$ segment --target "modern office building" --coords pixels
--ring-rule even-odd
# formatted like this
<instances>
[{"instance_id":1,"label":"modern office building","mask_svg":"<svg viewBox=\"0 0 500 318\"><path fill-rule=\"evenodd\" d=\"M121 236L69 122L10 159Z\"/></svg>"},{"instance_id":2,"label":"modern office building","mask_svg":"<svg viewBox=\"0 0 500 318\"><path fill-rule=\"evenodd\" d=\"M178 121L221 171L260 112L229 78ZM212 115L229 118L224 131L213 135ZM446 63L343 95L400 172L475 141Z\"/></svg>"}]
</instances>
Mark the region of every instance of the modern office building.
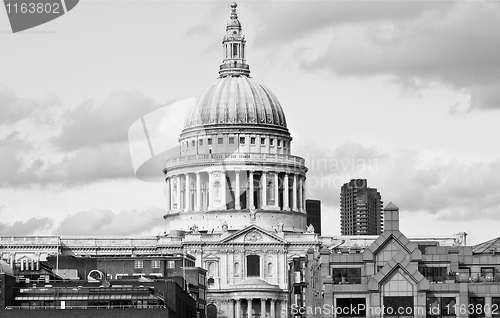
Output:
<instances>
[{"instance_id":1,"label":"modern office building","mask_svg":"<svg viewBox=\"0 0 500 318\"><path fill-rule=\"evenodd\" d=\"M499 238L474 246L464 246L465 233L459 233L454 241L445 239L416 239L408 238L399 231L399 208L391 203L384 208L384 232L379 236L353 236L356 240L347 241L334 248L323 246L319 252L309 250L307 259L304 263L305 273L313 273L308 284L311 288L303 308L291 308L292 312L305 312L309 307L310 313L301 316L305 317L419 317L423 318L466 317L496 317L500 315L496 309L500 308L500 254L498 250ZM371 238L361 244L362 237Z\"/></svg>"},{"instance_id":2,"label":"modern office building","mask_svg":"<svg viewBox=\"0 0 500 318\"><path fill-rule=\"evenodd\" d=\"M383 224L382 203L380 193L374 188L368 188L366 179L354 179L349 182L344 184L341 188L340 202L341 214L341 235L378 235L382 233L383 229Z\"/></svg>"},{"instance_id":3,"label":"modern office building","mask_svg":"<svg viewBox=\"0 0 500 318\"><path fill-rule=\"evenodd\" d=\"M312 225L314 230L314 233L321 235L321 200L306 199L305 206L306 204L307 224L308 226Z\"/></svg>"}]
</instances>

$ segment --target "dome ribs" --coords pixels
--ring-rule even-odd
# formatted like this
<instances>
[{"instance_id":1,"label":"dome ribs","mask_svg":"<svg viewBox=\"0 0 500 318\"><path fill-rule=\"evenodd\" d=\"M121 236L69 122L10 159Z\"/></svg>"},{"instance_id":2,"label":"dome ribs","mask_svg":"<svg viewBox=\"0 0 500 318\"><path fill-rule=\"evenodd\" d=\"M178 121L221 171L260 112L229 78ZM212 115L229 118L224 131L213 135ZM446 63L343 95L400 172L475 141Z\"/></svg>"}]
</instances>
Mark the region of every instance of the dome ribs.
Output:
<instances>
[{"instance_id":1,"label":"dome ribs","mask_svg":"<svg viewBox=\"0 0 500 318\"><path fill-rule=\"evenodd\" d=\"M210 90L206 92L204 101L201 105L202 109L202 119L201 117L202 125L207 124L210 122L211 114L211 109L212 95L216 92L217 88L217 83L214 83L210 89Z\"/></svg>"},{"instance_id":2,"label":"dome ribs","mask_svg":"<svg viewBox=\"0 0 500 318\"><path fill-rule=\"evenodd\" d=\"M227 119L226 117L227 122L231 124L234 123L235 117L237 113L238 109L238 81L236 80L231 80L231 85L227 95L228 98L226 102L226 107Z\"/></svg>"},{"instance_id":3,"label":"dome ribs","mask_svg":"<svg viewBox=\"0 0 500 318\"><path fill-rule=\"evenodd\" d=\"M272 123L272 124L279 125L280 123L280 119L275 105L275 101L273 98L272 94L270 94L268 90L265 86L261 85L260 85L262 90L264 91L267 97L267 101L269 102L269 107L271 111L270 113L272 118L271 117L271 122L269 122L269 118L268 120L268 123ZM267 102L266 105L267 107Z\"/></svg>"},{"instance_id":4,"label":"dome ribs","mask_svg":"<svg viewBox=\"0 0 500 318\"><path fill-rule=\"evenodd\" d=\"M256 84L257 89L259 90L259 94L258 94L261 104L262 107L259 108L261 108L263 113L263 117L260 121L267 124L272 123L272 110L270 110L270 107L268 101L263 98L264 97L262 93L263 92L265 93L262 86L258 84Z\"/></svg>"},{"instance_id":5,"label":"dome ribs","mask_svg":"<svg viewBox=\"0 0 500 318\"><path fill-rule=\"evenodd\" d=\"M217 86L217 90L214 94L215 98L212 99L212 103L213 105L212 107L214 111L213 112L215 116L214 118L211 118L210 123L214 123L215 124L219 123L221 119L220 116L220 104L223 93L226 86L228 84L226 80L218 84ZM222 110L222 116L224 116L224 112Z\"/></svg>"},{"instance_id":6,"label":"dome ribs","mask_svg":"<svg viewBox=\"0 0 500 318\"><path fill-rule=\"evenodd\" d=\"M208 118L209 114L209 108L208 108L203 105L207 105L209 101L210 92L213 91L212 87L216 84L214 83L211 84L206 86L198 95L194 103L194 107L192 107L196 110L193 112L197 117L193 120L192 118L191 123L195 125L203 125L204 123L204 118Z\"/></svg>"},{"instance_id":7,"label":"dome ribs","mask_svg":"<svg viewBox=\"0 0 500 318\"><path fill-rule=\"evenodd\" d=\"M252 96L252 106L251 108L254 114L254 121L252 122L258 123L262 122L262 117L266 115L264 114L263 116L259 110L259 108L257 104L259 102L258 93L256 92L256 88L254 83L252 81L248 81L249 86ZM265 116L264 119L265 121Z\"/></svg>"},{"instance_id":8,"label":"dome ribs","mask_svg":"<svg viewBox=\"0 0 500 318\"><path fill-rule=\"evenodd\" d=\"M253 78L242 75L233 77L233 76L220 77L210 84L205 87L196 97L195 101L188 111L184 124L184 129L194 130L200 126L210 126L220 124L231 124L229 125L241 124L262 125L278 127L286 129L287 126L285 116L278 100L271 90L255 81Z\"/></svg>"},{"instance_id":9,"label":"dome ribs","mask_svg":"<svg viewBox=\"0 0 500 318\"><path fill-rule=\"evenodd\" d=\"M242 80L242 90L244 98L244 104L245 116L243 121L241 122L246 123L251 123L253 118L254 119L256 120L255 114L250 114L251 112L252 101L250 96L248 95L251 94L251 89L249 89L249 81L247 77L243 77Z\"/></svg>"}]
</instances>

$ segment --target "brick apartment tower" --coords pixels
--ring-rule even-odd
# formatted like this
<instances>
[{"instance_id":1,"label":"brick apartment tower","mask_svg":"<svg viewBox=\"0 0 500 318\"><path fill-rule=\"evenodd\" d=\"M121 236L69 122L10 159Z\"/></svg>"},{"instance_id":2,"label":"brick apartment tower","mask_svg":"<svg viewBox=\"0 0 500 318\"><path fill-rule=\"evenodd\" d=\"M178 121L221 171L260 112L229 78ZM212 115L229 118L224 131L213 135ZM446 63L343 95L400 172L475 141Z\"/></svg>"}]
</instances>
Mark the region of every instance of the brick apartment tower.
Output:
<instances>
[{"instance_id":1,"label":"brick apartment tower","mask_svg":"<svg viewBox=\"0 0 500 318\"><path fill-rule=\"evenodd\" d=\"M380 235L383 231L383 222L382 203L380 193L374 188L368 188L366 179L352 179L349 183L345 183L341 189L341 235Z\"/></svg>"}]
</instances>

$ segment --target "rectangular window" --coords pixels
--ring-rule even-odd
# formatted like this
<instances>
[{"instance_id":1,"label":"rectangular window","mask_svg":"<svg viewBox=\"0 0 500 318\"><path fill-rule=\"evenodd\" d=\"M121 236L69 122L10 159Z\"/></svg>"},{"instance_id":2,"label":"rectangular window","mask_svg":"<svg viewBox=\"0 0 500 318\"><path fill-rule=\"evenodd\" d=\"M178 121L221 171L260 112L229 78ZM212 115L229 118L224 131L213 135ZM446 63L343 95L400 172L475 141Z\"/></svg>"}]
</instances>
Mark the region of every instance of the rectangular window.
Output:
<instances>
[{"instance_id":1,"label":"rectangular window","mask_svg":"<svg viewBox=\"0 0 500 318\"><path fill-rule=\"evenodd\" d=\"M234 144L234 137L229 137L229 144Z\"/></svg>"},{"instance_id":2,"label":"rectangular window","mask_svg":"<svg viewBox=\"0 0 500 318\"><path fill-rule=\"evenodd\" d=\"M277 146L280 147L281 147L281 141L279 138L277 141Z\"/></svg>"},{"instance_id":3,"label":"rectangular window","mask_svg":"<svg viewBox=\"0 0 500 318\"><path fill-rule=\"evenodd\" d=\"M366 317L366 298L336 298L336 306L335 308L337 312L337 317Z\"/></svg>"},{"instance_id":4,"label":"rectangular window","mask_svg":"<svg viewBox=\"0 0 500 318\"><path fill-rule=\"evenodd\" d=\"M233 44L233 57L237 57L238 54L237 50L238 52L238 46L237 44Z\"/></svg>"},{"instance_id":5,"label":"rectangular window","mask_svg":"<svg viewBox=\"0 0 500 318\"><path fill-rule=\"evenodd\" d=\"M240 139L240 144L244 145L245 143L245 137L240 137L239 141Z\"/></svg>"},{"instance_id":6,"label":"rectangular window","mask_svg":"<svg viewBox=\"0 0 500 318\"><path fill-rule=\"evenodd\" d=\"M219 145L223 144L223 138L218 137L220 138L218 138L218 143Z\"/></svg>"},{"instance_id":7,"label":"rectangular window","mask_svg":"<svg viewBox=\"0 0 500 318\"><path fill-rule=\"evenodd\" d=\"M334 280L334 284L360 284L361 282L361 268L332 268L332 276Z\"/></svg>"},{"instance_id":8,"label":"rectangular window","mask_svg":"<svg viewBox=\"0 0 500 318\"><path fill-rule=\"evenodd\" d=\"M495 269L494 267L481 267L481 277L483 277L484 278L486 282L492 282L494 281Z\"/></svg>"},{"instance_id":9,"label":"rectangular window","mask_svg":"<svg viewBox=\"0 0 500 318\"><path fill-rule=\"evenodd\" d=\"M419 267L418 269L421 274L431 282L442 282L445 280L447 273L447 268L445 267Z\"/></svg>"},{"instance_id":10,"label":"rectangular window","mask_svg":"<svg viewBox=\"0 0 500 318\"><path fill-rule=\"evenodd\" d=\"M212 145L212 139L210 138L207 139L207 144L210 145Z\"/></svg>"},{"instance_id":11,"label":"rectangular window","mask_svg":"<svg viewBox=\"0 0 500 318\"><path fill-rule=\"evenodd\" d=\"M383 297L384 315L386 317L412 317L414 316L413 296L401 296L391 297L385 296Z\"/></svg>"},{"instance_id":12,"label":"rectangular window","mask_svg":"<svg viewBox=\"0 0 500 318\"><path fill-rule=\"evenodd\" d=\"M265 138L261 138L261 145L265 145Z\"/></svg>"},{"instance_id":13,"label":"rectangular window","mask_svg":"<svg viewBox=\"0 0 500 318\"><path fill-rule=\"evenodd\" d=\"M468 308L470 308L469 315L469 317L485 317L485 312L484 308L485 302L485 298L483 297L470 297L469 305Z\"/></svg>"},{"instance_id":14,"label":"rectangular window","mask_svg":"<svg viewBox=\"0 0 500 318\"><path fill-rule=\"evenodd\" d=\"M195 142L196 141L192 140L192 147L195 147Z\"/></svg>"},{"instance_id":15,"label":"rectangular window","mask_svg":"<svg viewBox=\"0 0 500 318\"><path fill-rule=\"evenodd\" d=\"M455 297L427 297L426 304L426 309L427 317L452 317L456 316L456 301Z\"/></svg>"},{"instance_id":16,"label":"rectangular window","mask_svg":"<svg viewBox=\"0 0 500 318\"><path fill-rule=\"evenodd\" d=\"M175 261L173 260L168 260L167 263L167 268L175 268Z\"/></svg>"},{"instance_id":17,"label":"rectangular window","mask_svg":"<svg viewBox=\"0 0 500 318\"><path fill-rule=\"evenodd\" d=\"M143 260L135 260L134 263L134 268L137 269L142 269L143 267Z\"/></svg>"},{"instance_id":18,"label":"rectangular window","mask_svg":"<svg viewBox=\"0 0 500 318\"><path fill-rule=\"evenodd\" d=\"M251 137L251 145L255 145L256 141L256 138L255 137Z\"/></svg>"},{"instance_id":19,"label":"rectangular window","mask_svg":"<svg viewBox=\"0 0 500 318\"><path fill-rule=\"evenodd\" d=\"M270 140L270 146L273 146L274 144L274 140L272 137Z\"/></svg>"},{"instance_id":20,"label":"rectangular window","mask_svg":"<svg viewBox=\"0 0 500 318\"><path fill-rule=\"evenodd\" d=\"M152 268L160 268L160 260L152 260L151 265Z\"/></svg>"},{"instance_id":21,"label":"rectangular window","mask_svg":"<svg viewBox=\"0 0 500 318\"><path fill-rule=\"evenodd\" d=\"M203 139L199 139L199 146L203 146Z\"/></svg>"},{"instance_id":22,"label":"rectangular window","mask_svg":"<svg viewBox=\"0 0 500 318\"><path fill-rule=\"evenodd\" d=\"M492 308L491 306L492 317L500 317L500 297L492 297Z\"/></svg>"},{"instance_id":23,"label":"rectangular window","mask_svg":"<svg viewBox=\"0 0 500 318\"><path fill-rule=\"evenodd\" d=\"M248 255L247 258L247 276L250 277L259 277L260 275L260 256L256 255Z\"/></svg>"}]
</instances>

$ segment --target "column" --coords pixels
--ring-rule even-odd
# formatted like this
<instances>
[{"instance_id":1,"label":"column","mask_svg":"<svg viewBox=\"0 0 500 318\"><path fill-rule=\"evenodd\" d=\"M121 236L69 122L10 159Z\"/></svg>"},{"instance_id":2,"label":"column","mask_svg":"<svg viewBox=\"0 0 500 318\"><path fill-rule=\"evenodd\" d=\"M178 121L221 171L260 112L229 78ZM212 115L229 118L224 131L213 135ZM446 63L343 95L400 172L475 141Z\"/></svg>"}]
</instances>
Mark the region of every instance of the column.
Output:
<instances>
[{"instance_id":1,"label":"column","mask_svg":"<svg viewBox=\"0 0 500 318\"><path fill-rule=\"evenodd\" d=\"M286 171L284 176L283 197L283 210L285 211L289 211L289 173L287 172Z\"/></svg>"},{"instance_id":2,"label":"column","mask_svg":"<svg viewBox=\"0 0 500 318\"><path fill-rule=\"evenodd\" d=\"M240 210L241 209L240 198L240 170L235 170L235 183L236 181L235 190L235 208L236 210Z\"/></svg>"},{"instance_id":3,"label":"column","mask_svg":"<svg viewBox=\"0 0 500 318\"><path fill-rule=\"evenodd\" d=\"M168 178L165 179L166 183L165 193L166 197L166 209L167 213L169 213L171 209L170 194L170 178L166 177Z\"/></svg>"},{"instance_id":4,"label":"column","mask_svg":"<svg viewBox=\"0 0 500 318\"><path fill-rule=\"evenodd\" d=\"M298 175L294 174L293 187L293 203L292 208L293 206L293 211L297 211L297 176Z\"/></svg>"},{"instance_id":5,"label":"column","mask_svg":"<svg viewBox=\"0 0 500 318\"><path fill-rule=\"evenodd\" d=\"M229 309L228 316L229 318L233 318L235 317L234 312L235 307L234 302L232 299L227 300L229 301Z\"/></svg>"},{"instance_id":6,"label":"column","mask_svg":"<svg viewBox=\"0 0 500 318\"><path fill-rule=\"evenodd\" d=\"M181 209L181 180L180 175L178 175L176 176L177 182L177 188L176 199L177 209L180 213Z\"/></svg>"},{"instance_id":7,"label":"column","mask_svg":"<svg viewBox=\"0 0 500 318\"><path fill-rule=\"evenodd\" d=\"M208 206L208 210L212 210L213 208L213 199L214 195L213 186L213 171L209 171L211 172L208 172L209 176L209 182L207 188L209 199Z\"/></svg>"},{"instance_id":8,"label":"column","mask_svg":"<svg viewBox=\"0 0 500 318\"><path fill-rule=\"evenodd\" d=\"M252 314L252 299L250 298L248 299L247 300L247 316L248 318L252 318L253 317Z\"/></svg>"},{"instance_id":9,"label":"column","mask_svg":"<svg viewBox=\"0 0 500 318\"><path fill-rule=\"evenodd\" d=\"M276 171L275 176L275 205L274 203L275 208L279 210L279 173L280 172Z\"/></svg>"},{"instance_id":10,"label":"column","mask_svg":"<svg viewBox=\"0 0 500 318\"><path fill-rule=\"evenodd\" d=\"M36 270L39 271L40 269L40 254L41 254L40 252L37 252L35 253L36 257Z\"/></svg>"},{"instance_id":11,"label":"column","mask_svg":"<svg viewBox=\"0 0 500 318\"><path fill-rule=\"evenodd\" d=\"M201 181L200 172L195 172L196 176L196 204L195 211L200 211L201 209Z\"/></svg>"},{"instance_id":12,"label":"column","mask_svg":"<svg viewBox=\"0 0 500 318\"><path fill-rule=\"evenodd\" d=\"M220 201L221 202L220 207L225 210L227 209L227 202L226 198L227 194L227 188L226 172L223 170L222 169L220 176L221 179L220 184L220 192L221 196Z\"/></svg>"},{"instance_id":13,"label":"column","mask_svg":"<svg viewBox=\"0 0 500 318\"><path fill-rule=\"evenodd\" d=\"M271 299L270 308L270 318L276 318L276 311L275 307L277 299Z\"/></svg>"},{"instance_id":14,"label":"column","mask_svg":"<svg viewBox=\"0 0 500 318\"><path fill-rule=\"evenodd\" d=\"M253 175L254 171L251 170L249 173L250 192L250 196L249 209L251 210L255 210L254 201L254 182Z\"/></svg>"},{"instance_id":15,"label":"column","mask_svg":"<svg viewBox=\"0 0 500 318\"><path fill-rule=\"evenodd\" d=\"M170 197L171 209L169 210L174 211L175 209L175 199L176 193L174 193L174 182L175 176L170 176L169 180L170 184Z\"/></svg>"},{"instance_id":16,"label":"column","mask_svg":"<svg viewBox=\"0 0 500 318\"><path fill-rule=\"evenodd\" d=\"M482 309L485 314L485 317L487 318L491 318L492 316L492 310L488 310L492 308L492 297L490 296L486 296L485 299L485 305ZM483 309L486 308L488 309L486 310Z\"/></svg>"},{"instance_id":17,"label":"column","mask_svg":"<svg viewBox=\"0 0 500 318\"><path fill-rule=\"evenodd\" d=\"M185 176L185 201L184 212L188 212L190 208L190 178L189 173L186 173Z\"/></svg>"},{"instance_id":18,"label":"column","mask_svg":"<svg viewBox=\"0 0 500 318\"><path fill-rule=\"evenodd\" d=\"M263 298L261 300L261 312L260 317L262 318L266 317L266 303L267 299Z\"/></svg>"},{"instance_id":19,"label":"column","mask_svg":"<svg viewBox=\"0 0 500 318\"><path fill-rule=\"evenodd\" d=\"M283 301L282 299L282 311L284 307L285 310L285 318L289 318L288 301L288 300L286 297Z\"/></svg>"},{"instance_id":20,"label":"column","mask_svg":"<svg viewBox=\"0 0 500 318\"><path fill-rule=\"evenodd\" d=\"M303 207L302 203L303 197L302 188L303 186L302 179L299 175L298 182L298 211L301 212L303 211Z\"/></svg>"},{"instance_id":21,"label":"column","mask_svg":"<svg viewBox=\"0 0 500 318\"><path fill-rule=\"evenodd\" d=\"M241 318L241 299L237 298L239 299L236 299L236 318Z\"/></svg>"},{"instance_id":22,"label":"column","mask_svg":"<svg viewBox=\"0 0 500 318\"><path fill-rule=\"evenodd\" d=\"M262 196L261 194L262 202L261 207L262 209L266 209L267 207L267 175L266 171L262 171L261 178L261 184Z\"/></svg>"},{"instance_id":23,"label":"column","mask_svg":"<svg viewBox=\"0 0 500 318\"><path fill-rule=\"evenodd\" d=\"M302 207L302 212L306 213L306 178L305 174L303 179L302 177L302 201L300 201L300 203Z\"/></svg>"}]
</instances>

